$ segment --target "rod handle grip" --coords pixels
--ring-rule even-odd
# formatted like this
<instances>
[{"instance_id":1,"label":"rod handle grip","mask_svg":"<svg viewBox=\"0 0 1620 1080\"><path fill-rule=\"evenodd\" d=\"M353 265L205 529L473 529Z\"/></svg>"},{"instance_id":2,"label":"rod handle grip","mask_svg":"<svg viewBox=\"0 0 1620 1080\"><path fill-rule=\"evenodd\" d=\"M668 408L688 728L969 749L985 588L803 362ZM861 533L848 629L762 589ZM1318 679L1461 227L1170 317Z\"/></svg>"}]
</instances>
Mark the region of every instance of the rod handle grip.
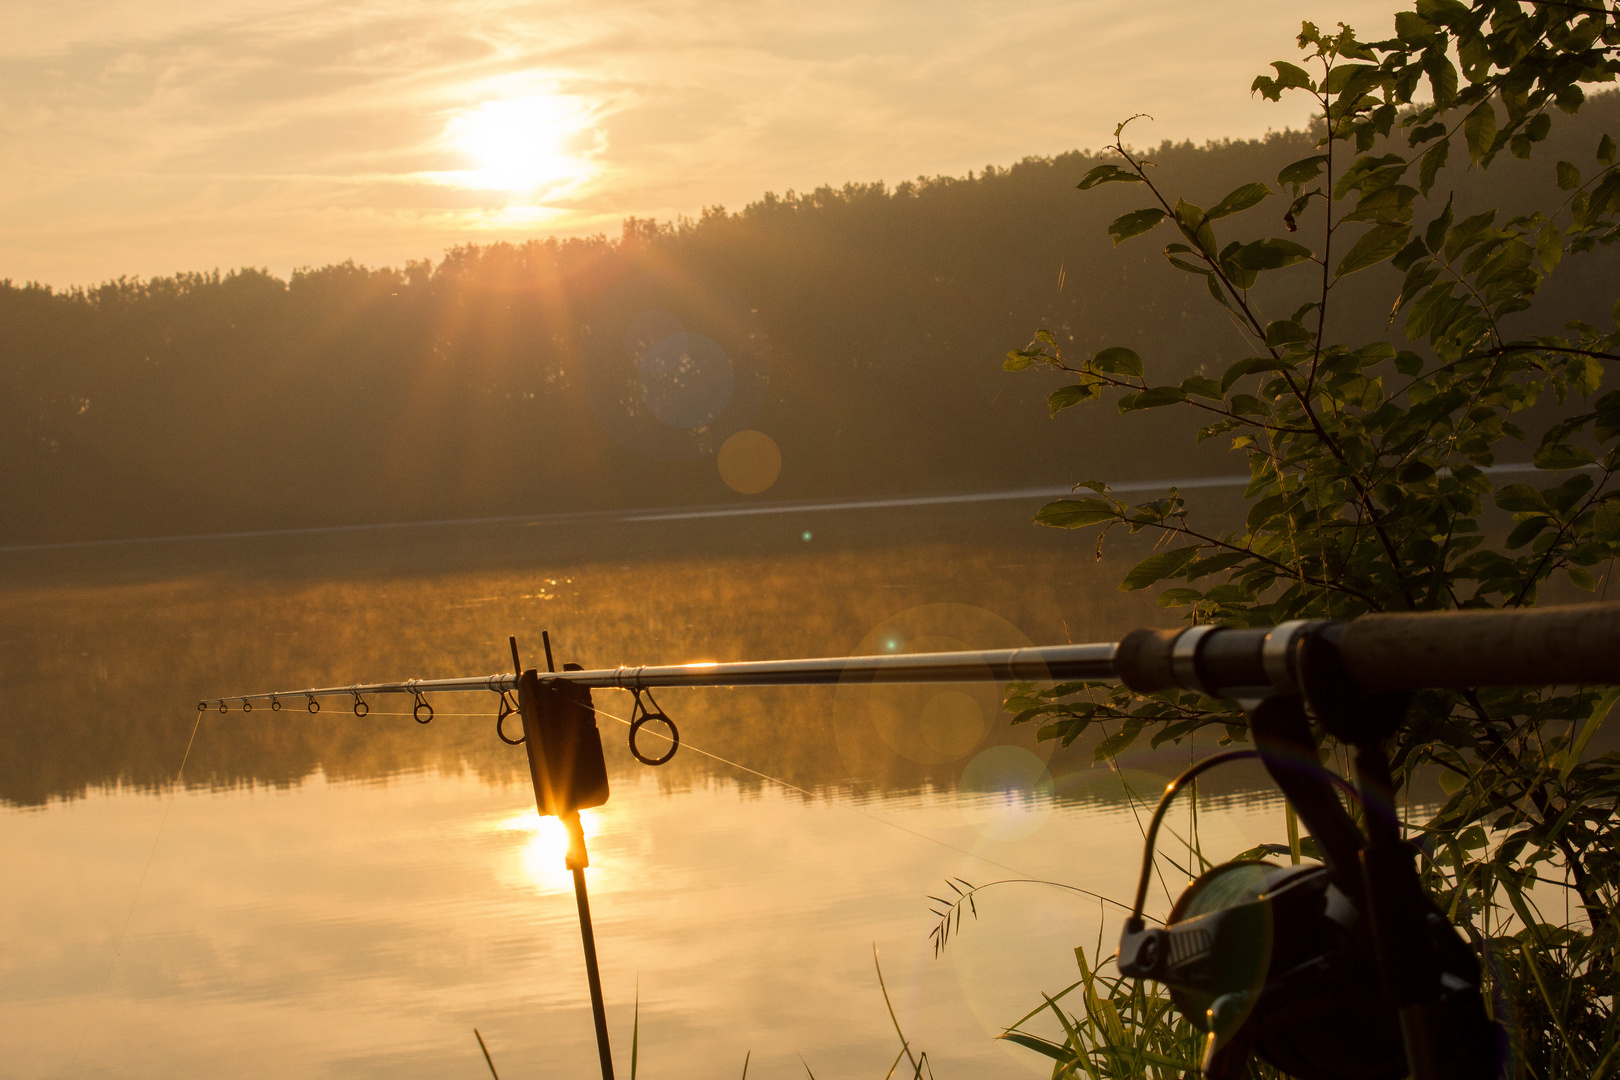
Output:
<instances>
[{"instance_id":1,"label":"rod handle grip","mask_svg":"<svg viewBox=\"0 0 1620 1080\"><path fill-rule=\"evenodd\" d=\"M1346 670L1358 686L1370 692L1497 685L1572 685L1620 683L1620 602L1540 608L1368 614L1347 624L1338 647Z\"/></svg>"},{"instance_id":2,"label":"rod handle grip","mask_svg":"<svg viewBox=\"0 0 1620 1080\"><path fill-rule=\"evenodd\" d=\"M1146 693L1179 688L1172 670L1172 652L1175 640L1183 631L1179 629L1139 629L1129 633L1119 642L1114 655L1115 670L1121 681L1129 688L1141 693Z\"/></svg>"},{"instance_id":3,"label":"rod handle grip","mask_svg":"<svg viewBox=\"0 0 1620 1080\"><path fill-rule=\"evenodd\" d=\"M1478 686L1620 684L1620 601L1545 608L1366 614L1346 624L1321 624L1337 647L1345 671L1356 686L1369 693ZM1125 635L1115 651L1115 672L1125 685L1139 692L1201 688L1187 677L1192 667L1184 656L1179 666L1176 659L1177 639L1193 630L1140 630ZM1253 686L1266 681L1280 690L1294 689L1292 673L1256 678L1255 671L1264 666L1258 653L1264 644L1256 637L1246 646L1254 655L1215 647L1217 640L1243 632L1217 629L1201 640L1186 639L1184 651L1198 656L1197 667L1210 687Z\"/></svg>"}]
</instances>

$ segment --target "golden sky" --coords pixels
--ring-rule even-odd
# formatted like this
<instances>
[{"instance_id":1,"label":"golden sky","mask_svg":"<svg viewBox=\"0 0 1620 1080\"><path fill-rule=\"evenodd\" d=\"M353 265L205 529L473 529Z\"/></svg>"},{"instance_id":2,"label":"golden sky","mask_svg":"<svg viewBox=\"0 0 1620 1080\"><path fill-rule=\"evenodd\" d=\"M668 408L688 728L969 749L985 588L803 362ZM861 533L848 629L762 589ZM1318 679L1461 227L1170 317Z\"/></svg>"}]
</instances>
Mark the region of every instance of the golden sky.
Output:
<instances>
[{"instance_id":1,"label":"golden sky","mask_svg":"<svg viewBox=\"0 0 1620 1080\"><path fill-rule=\"evenodd\" d=\"M65 286L116 277L252 265L278 272L351 258L372 265L435 257L457 242L608 232L629 215L667 219L718 204L737 209L767 191L953 173L1104 143L1118 119L1139 111L1155 117L1132 128L1138 142L1249 136L1306 121L1305 104L1252 99L1246 87L1271 59L1293 59L1299 19L1351 22L1367 36L1386 34L1398 5L1378 0L1140 0L867 2L782 0L390 0L386 2L9 0L0 67L0 278Z\"/></svg>"}]
</instances>

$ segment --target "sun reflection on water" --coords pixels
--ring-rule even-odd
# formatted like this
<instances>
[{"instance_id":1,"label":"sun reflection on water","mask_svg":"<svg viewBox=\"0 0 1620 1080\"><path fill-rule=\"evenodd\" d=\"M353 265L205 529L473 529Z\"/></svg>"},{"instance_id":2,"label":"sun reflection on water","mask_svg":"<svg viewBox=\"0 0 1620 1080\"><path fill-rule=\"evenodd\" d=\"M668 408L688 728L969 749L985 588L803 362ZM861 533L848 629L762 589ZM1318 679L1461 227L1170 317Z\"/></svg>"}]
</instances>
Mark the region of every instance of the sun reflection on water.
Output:
<instances>
[{"instance_id":1,"label":"sun reflection on water","mask_svg":"<svg viewBox=\"0 0 1620 1080\"><path fill-rule=\"evenodd\" d=\"M521 852L522 865L527 876L540 891L572 889L571 875L565 864L568 842L567 829L558 818L550 816L542 817L533 809L498 822L497 829L502 832L529 834ZM597 834L597 816L590 811L581 811L581 820L588 851L592 840Z\"/></svg>"}]
</instances>

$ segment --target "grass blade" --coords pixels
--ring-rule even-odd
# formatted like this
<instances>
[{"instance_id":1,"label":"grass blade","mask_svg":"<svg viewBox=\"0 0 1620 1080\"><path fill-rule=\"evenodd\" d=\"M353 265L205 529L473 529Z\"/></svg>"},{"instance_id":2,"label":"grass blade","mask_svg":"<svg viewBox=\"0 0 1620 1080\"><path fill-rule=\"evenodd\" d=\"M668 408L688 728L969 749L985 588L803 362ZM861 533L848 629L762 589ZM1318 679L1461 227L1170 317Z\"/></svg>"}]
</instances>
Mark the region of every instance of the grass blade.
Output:
<instances>
[{"instance_id":1,"label":"grass blade","mask_svg":"<svg viewBox=\"0 0 1620 1080\"><path fill-rule=\"evenodd\" d=\"M494 1065L490 1054L480 1032L475 1026L475 1036L494 1080L499 1080L498 1074Z\"/></svg>"},{"instance_id":2,"label":"grass blade","mask_svg":"<svg viewBox=\"0 0 1620 1080\"><path fill-rule=\"evenodd\" d=\"M877 971L881 991L892 1022L900 1039L904 1053L913 1067L914 1075L920 1075L921 1068L915 1056L912 1055L909 1044L899 1024L884 983L875 942L873 942L872 947L875 967Z\"/></svg>"}]
</instances>

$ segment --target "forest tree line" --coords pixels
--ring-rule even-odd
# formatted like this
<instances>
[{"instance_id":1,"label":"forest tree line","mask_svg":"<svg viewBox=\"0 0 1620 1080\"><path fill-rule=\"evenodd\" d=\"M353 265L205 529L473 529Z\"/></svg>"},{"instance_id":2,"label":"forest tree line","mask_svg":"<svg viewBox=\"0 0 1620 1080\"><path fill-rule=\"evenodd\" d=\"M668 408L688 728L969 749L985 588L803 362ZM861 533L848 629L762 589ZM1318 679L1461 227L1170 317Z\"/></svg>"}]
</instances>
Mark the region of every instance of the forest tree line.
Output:
<instances>
[{"instance_id":1,"label":"forest tree line","mask_svg":"<svg viewBox=\"0 0 1620 1080\"><path fill-rule=\"evenodd\" d=\"M668 223L628 219L620 236L469 245L396 269L341 264L295 271L286 281L260 269L195 273L69 289L0 283L0 544L742 501L969 491L1062 484L1080 474L1125 479L1242 471L1221 446L1147 437L1139 420L1128 443L1109 416L1084 427L1046 421L1042 384L1002 372L1000 358L1043 326L1078 353L1125 339L1167 375L1212 370L1240 357L1240 336L1209 337L1201 291L1148 244L1108 253L1107 222L1134 205L1131 192L1073 190L1099 157L1078 151L956 177L825 187ZM1211 202L1254 175L1269 175L1310 152L1311 136L1290 130L1255 140L1161 146L1150 155L1170 186ZM1459 204L1514 207L1517 190L1537 190L1558 158L1585 157L1620 112L1620 96L1604 95L1558 127L1543 158L1502 163L1487 175L1455 166L1436 188ZM740 496L723 484L713 456L725 438L743 428L766 432L782 449L781 479L760 495ZM1283 235L1281 198L1247 211L1246 228ZM1608 252L1565 261L1559 277L1612 274ZM1300 274L1259 300L1290 311L1310 286ZM1576 303L1537 319L1609 319ZM650 346L699 339L686 358ZM1362 323L1377 325L1370 287Z\"/></svg>"}]
</instances>

